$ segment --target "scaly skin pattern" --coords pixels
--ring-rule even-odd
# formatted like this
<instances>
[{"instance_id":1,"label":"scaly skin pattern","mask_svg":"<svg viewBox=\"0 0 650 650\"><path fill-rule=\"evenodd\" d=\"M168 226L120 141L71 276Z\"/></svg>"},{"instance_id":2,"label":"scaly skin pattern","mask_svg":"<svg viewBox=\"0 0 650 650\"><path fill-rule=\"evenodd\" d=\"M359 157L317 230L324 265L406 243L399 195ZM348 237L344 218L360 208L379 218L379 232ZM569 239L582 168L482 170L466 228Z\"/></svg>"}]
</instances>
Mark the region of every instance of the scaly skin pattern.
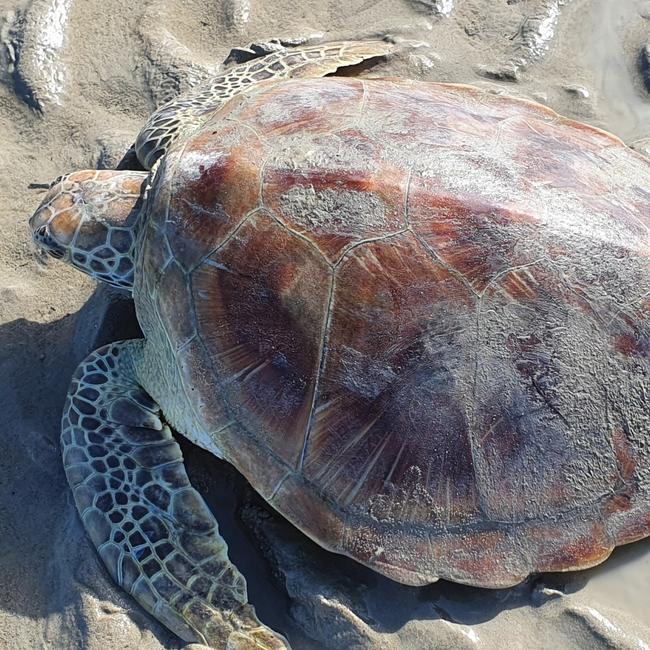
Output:
<instances>
[{"instance_id":1,"label":"scaly skin pattern","mask_svg":"<svg viewBox=\"0 0 650 650\"><path fill-rule=\"evenodd\" d=\"M607 133L563 118L543 106L463 86L392 80L332 78L263 82L221 110L181 148L171 148L156 171L136 265L134 298L149 350L143 384L178 430L232 462L271 504L317 542L405 583L424 584L440 578L489 587L511 586L534 572L583 568L601 562L615 546L650 534L650 163Z\"/></svg>"},{"instance_id":2,"label":"scaly skin pattern","mask_svg":"<svg viewBox=\"0 0 650 650\"><path fill-rule=\"evenodd\" d=\"M287 647L284 641L259 622L252 606L248 605L245 580L228 558L226 544L220 535L216 521L200 496L191 486L184 467L180 449L166 424L162 421L159 407L142 388L137 378L137 369L145 341L136 340L110 344L93 352L75 372L64 409L61 437L65 470L84 526L113 578L147 610L185 641L241 650L280 650Z\"/></svg>"},{"instance_id":3,"label":"scaly skin pattern","mask_svg":"<svg viewBox=\"0 0 650 650\"><path fill-rule=\"evenodd\" d=\"M138 172L103 170L97 171L90 170L71 173L54 181L40 206L30 220L30 224L35 242L53 256L68 262L91 276L123 289L131 290L133 282L133 249L136 236L135 225L138 220L147 173Z\"/></svg>"},{"instance_id":4,"label":"scaly skin pattern","mask_svg":"<svg viewBox=\"0 0 650 650\"><path fill-rule=\"evenodd\" d=\"M139 160L146 169L151 169L153 165L175 141L184 141L188 134L204 124L210 113L217 111L231 98L263 80L291 77L318 77L335 72L338 68L356 64L370 58L384 56L393 49L390 44L378 41L350 42L345 41L279 51L227 69L223 74L209 79L178 98L170 101L153 113L137 137L135 148Z\"/></svg>"}]
</instances>

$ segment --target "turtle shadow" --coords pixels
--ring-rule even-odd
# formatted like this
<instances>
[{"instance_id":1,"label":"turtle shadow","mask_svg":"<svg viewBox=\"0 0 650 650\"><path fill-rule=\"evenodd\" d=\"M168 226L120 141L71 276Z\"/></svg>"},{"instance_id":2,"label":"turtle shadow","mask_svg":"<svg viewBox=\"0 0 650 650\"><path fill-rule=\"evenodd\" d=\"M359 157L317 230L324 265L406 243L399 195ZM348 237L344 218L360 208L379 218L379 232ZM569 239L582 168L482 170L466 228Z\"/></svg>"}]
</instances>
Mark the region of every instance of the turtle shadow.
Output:
<instances>
[{"instance_id":1,"label":"turtle shadow","mask_svg":"<svg viewBox=\"0 0 650 650\"><path fill-rule=\"evenodd\" d=\"M62 639L77 635L78 646L84 647L94 625L86 617L81 595L86 591L115 604L141 628L151 630L163 648L180 648L185 644L159 624L116 586L100 561L78 518L63 469L59 439L61 415L71 376L79 363L89 352L111 341L142 337L130 296L101 284L79 311L45 323L20 318L0 326L0 410L3 420L0 430L0 582L0 615L10 613L51 626L52 617L66 619L58 623L65 627ZM191 477L213 504L232 556L248 578L250 596L265 622L282 628L282 616L277 613L288 600L275 585L259 553L238 522L236 512L240 505L236 470L181 439ZM215 473L213 461L224 469Z\"/></svg>"}]
</instances>

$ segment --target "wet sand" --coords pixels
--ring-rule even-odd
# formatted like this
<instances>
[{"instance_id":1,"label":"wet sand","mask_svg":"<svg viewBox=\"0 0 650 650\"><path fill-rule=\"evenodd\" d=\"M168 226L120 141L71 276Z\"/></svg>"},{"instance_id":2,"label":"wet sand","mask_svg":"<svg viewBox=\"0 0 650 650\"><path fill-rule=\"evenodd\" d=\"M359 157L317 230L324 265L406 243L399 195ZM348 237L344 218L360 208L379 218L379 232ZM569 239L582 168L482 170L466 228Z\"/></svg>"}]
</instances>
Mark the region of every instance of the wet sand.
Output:
<instances>
[{"instance_id":1,"label":"wet sand","mask_svg":"<svg viewBox=\"0 0 650 650\"><path fill-rule=\"evenodd\" d=\"M154 107L217 70L233 47L272 38L365 37L387 34L421 43L362 73L371 76L401 75L415 78L468 83L540 101L563 114L604 128L650 153L650 97L640 70L641 49L650 43L650 2L643 0L372 0L323 1L233 0L160 1L0 0L0 373L0 648L178 648L184 645L113 585L81 527L62 469L58 439L60 414L71 373L83 356L103 342L138 335L131 301L61 264L34 254L25 222L42 197L29 183L44 183L71 169L115 166ZM233 469L186 443L183 448L192 479L218 516L232 556L249 581L250 597L264 622L288 635L294 648L650 648L650 540L619 548L605 564L586 572L538 576L513 589L490 591L442 583L419 589L400 586L352 562L321 550L263 505Z\"/></svg>"}]
</instances>

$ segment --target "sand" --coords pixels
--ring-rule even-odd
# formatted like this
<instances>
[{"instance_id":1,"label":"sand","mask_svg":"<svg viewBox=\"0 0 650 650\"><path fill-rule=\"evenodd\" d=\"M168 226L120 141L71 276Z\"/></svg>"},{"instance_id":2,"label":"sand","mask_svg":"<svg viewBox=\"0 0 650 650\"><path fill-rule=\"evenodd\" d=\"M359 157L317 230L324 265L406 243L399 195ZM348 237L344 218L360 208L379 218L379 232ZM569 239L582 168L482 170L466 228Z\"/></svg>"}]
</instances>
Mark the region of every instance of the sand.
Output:
<instances>
[{"instance_id":1,"label":"sand","mask_svg":"<svg viewBox=\"0 0 650 650\"><path fill-rule=\"evenodd\" d=\"M178 648L184 645L113 585L81 528L61 466L58 437L60 412L71 373L83 356L103 342L138 335L131 301L59 263L42 259L32 248L25 221L40 201L41 190L28 188L30 183L45 183L69 169L115 166L154 107L218 69L232 47L273 38L331 38L389 34L421 44L364 73L470 83L540 101L566 115L605 128L650 154L650 90L642 69L643 49L650 44L650 2L639 0L307 0L181 0L130 2L126 0L0 0L0 355L0 648ZM233 558L248 578L250 597L264 621L289 636L294 648L650 648L650 541L618 549L606 564L586 572L536 577L511 590L485 591L441 582L421 590L400 586L348 560L323 552L265 507L233 469L188 445L183 446L192 479L218 515Z\"/></svg>"}]
</instances>

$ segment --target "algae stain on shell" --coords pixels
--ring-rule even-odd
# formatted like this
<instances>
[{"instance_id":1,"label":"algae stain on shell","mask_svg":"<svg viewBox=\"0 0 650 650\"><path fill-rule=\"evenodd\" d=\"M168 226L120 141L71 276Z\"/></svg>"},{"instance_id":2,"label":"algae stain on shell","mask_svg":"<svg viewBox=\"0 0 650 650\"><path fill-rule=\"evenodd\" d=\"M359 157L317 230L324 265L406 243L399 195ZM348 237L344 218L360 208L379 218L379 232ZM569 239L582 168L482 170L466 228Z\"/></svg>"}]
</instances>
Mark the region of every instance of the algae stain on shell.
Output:
<instances>
[{"instance_id":1,"label":"algae stain on shell","mask_svg":"<svg viewBox=\"0 0 650 650\"><path fill-rule=\"evenodd\" d=\"M295 186L283 195L281 203L284 214L291 217L293 222L307 231L334 233L338 235L356 237L360 228L364 230L381 228L386 223L384 203L377 195L357 190L337 190L329 188L318 191L310 186L305 187Z\"/></svg>"}]
</instances>

